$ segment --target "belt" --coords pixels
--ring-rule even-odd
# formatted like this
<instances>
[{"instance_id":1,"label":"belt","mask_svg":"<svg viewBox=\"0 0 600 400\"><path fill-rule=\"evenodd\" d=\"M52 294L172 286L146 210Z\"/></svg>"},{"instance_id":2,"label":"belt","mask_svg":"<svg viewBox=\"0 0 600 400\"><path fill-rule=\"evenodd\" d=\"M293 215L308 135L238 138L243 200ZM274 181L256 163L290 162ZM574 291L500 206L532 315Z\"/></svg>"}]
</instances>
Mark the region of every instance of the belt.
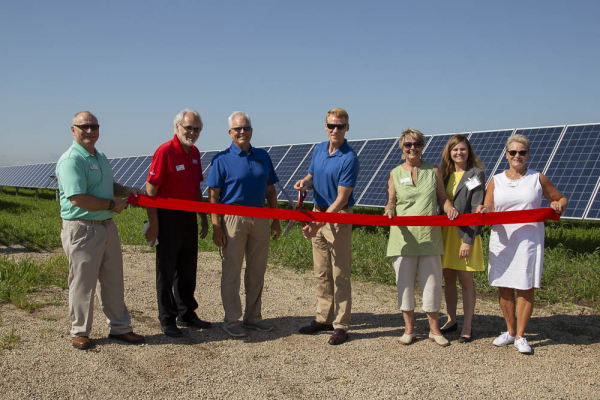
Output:
<instances>
[{"instance_id":1,"label":"belt","mask_svg":"<svg viewBox=\"0 0 600 400\"><path fill-rule=\"evenodd\" d=\"M112 221L112 218L108 218L110 219L100 220L96 220L78 219L73 219L73 220L90 223L93 224L98 224L105 225Z\"/></svg>"}]
</instances>

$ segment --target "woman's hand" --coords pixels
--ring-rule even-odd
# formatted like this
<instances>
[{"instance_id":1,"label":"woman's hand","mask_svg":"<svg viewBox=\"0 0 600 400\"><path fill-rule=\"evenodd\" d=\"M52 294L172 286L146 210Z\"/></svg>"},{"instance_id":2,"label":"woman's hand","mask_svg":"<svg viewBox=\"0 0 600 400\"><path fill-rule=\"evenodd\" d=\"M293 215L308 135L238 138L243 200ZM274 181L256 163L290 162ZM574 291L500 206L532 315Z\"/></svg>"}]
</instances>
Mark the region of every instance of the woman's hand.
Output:
<instances>
[{"instance_id":1,"label":"woman's hand","mask_svg":"<svg viewBox=\"0 0 600 400\"><path fill-rule=\"evenodd\" d=\"M476 209L476 213L485 213L489 212L489 208L487 206L483 205L478 205Z\"/></svg>"},{"instance_id":2,"label":"woman's hand","mask_svg":"<svg viewBox=\"0 0 600 400\"><path fill-rule=\"evenodd\" d=\"M470 251L471 245L466 243L462 243L459 249L459 259L468 258Z\"/></svg>"},{"instance_id":3,"label":"woman's hand","mask_svg":"<svg viewBox=\"0 0 600 400\"><path fill-rule=\"evenodd\" d=\"M384 215L388 216L389 219L392 219L393 217L393 213L394 215L393 209L388 209L384 211Z\"/></svg>"},{"instance_id":4,"label":"woman's hand","mask_svg":"<svg viewBox=\"0 0 600 400\"><path fill-rule=\"evenodd\" d=\"M448 210L447 214L449 219L452 220L456 219L459 215L459 213L457 209L453 207L452 208Z\"/></svg>"},{"instance_id":5,"label":"woman's hand","mask_svg":"<svg viewBox=\"0 0 600 400\"><path fill-rule=\"evenodd\" d=\"M564 212L566 208L565 205L558 201L553 201L550 205L553 210L558 213L562 213Z\"/></svg>"}]
</instances>

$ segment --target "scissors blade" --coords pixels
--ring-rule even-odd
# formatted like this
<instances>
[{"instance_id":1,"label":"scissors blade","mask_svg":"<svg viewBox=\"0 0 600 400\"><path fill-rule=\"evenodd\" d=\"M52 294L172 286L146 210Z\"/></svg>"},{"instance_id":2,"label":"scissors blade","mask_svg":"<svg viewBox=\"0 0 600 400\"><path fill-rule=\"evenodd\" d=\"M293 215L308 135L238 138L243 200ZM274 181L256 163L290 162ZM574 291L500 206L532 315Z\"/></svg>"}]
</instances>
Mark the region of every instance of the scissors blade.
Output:
<instances>
[{"instance_id":1,"label":"scissors blade","mask_svg":"<svg viewBox=\"0 0 600 400\"><path fill-rule=\"evenodd\" d=\"M292 209L294 209L296 208L292 200L289 195L285 190L282 185L278 182L276 184L281 192L282 192L288 203Z\"/></svg>"},{"instance_id":2,"label":"scissors blade","mask_svg":"<svg viewBox=\"0 0 600 400\"><path fill-rule=\"evenodd\" d=\"M281 236L281 237L285 237L290 231L293 225L294 225L296 221L292 220L290 220L285 230Z\"/></svg>"}]
</instances>

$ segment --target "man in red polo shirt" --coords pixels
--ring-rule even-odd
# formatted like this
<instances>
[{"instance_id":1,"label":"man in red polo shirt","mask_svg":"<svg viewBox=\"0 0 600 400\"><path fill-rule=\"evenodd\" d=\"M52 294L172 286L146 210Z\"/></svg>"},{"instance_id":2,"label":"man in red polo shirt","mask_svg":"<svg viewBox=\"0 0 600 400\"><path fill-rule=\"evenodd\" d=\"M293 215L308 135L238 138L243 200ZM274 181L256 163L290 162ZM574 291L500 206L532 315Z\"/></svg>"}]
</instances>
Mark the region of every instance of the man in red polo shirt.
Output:
<instances>
[{"instance_id":1,"label":"man in red polo shirt","mask_svg":"<svg viewBox=\"0 0 600 400\"><path fill-rule=\"evenodd\" d=\"M159 318L164 335L180 338L183 334L178 326L188 326L204 329L211 328L210 322L203 321L195 314L198 304L194 297L196 282L198 242L198 227L196 213L184 211L147 208L149 226L145 235L148 242L153 242L158 238L156 258L156 280ZM146 184L147 195L189 200L203 201L200 183L203 179L200 154L194 144L198 138L203 126L200 115L195 110L185 109L174 118L174 138L160 146L154 154ZM201 222L200 238L204 239L208 231L207 215L200 212Z\"/></svg>"}]
</instances>

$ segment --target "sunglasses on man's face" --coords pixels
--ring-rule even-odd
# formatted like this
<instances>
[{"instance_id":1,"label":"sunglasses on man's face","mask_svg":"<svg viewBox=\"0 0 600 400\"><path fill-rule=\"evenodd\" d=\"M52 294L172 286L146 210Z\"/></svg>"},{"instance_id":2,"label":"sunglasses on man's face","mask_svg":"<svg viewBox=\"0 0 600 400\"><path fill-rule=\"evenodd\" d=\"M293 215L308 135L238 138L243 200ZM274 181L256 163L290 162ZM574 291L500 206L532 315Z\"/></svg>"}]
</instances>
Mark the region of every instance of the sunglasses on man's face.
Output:
<instances>
[{"instance_id":1,"label":"sunglasses on man's face","mask_svg":"<svg viewBox=\"0 0 600 400\"><path fill-rule=\"evenodd\" d=\"M185 130L189 132L199 133L201 130L201 128L199 127L188 126L184 126L180 124L181 127Z\"/></svg>"},{"instance_id":2,"label":"sunglasses on man's face","mask_svg":"<svg viewBox=\"0 0 600 400\"><path fill-rule=\"evenodd\" d=\"M340 130L345 129L347 125L347 123L341 124L331 124L327 123L326 125L329 130L333 130L336 128L338 128Z\"/></svg>"},{"instance_id":3,"label":"sunglasses on man's face","mask_svg":"<svg viewBox=\"0 0 600 400\"><path fill-rule=\"evenodd\" d=\"M404 148L409 149L414 146L415 148L419 148L423 146L423 143L419 141L415 142L404 142L403 145Z\"/></svg>"},{"instance_id":4,"label":"sunglasses on man's face","mask_svg":"<svg viewBox=\"0 0 600 400\"><path fill-rule=\"evenodd\" d=\"M528 152L527 150L519 150L521 151L513 150L509 150L508 153L512 156L514 157L517 153L521 156L525 156L529 153Z\"/></svg>"},{"instance_id":5,"label":"sunglasses on man's face","mask_svg":"<svg viewBox=\"0 0 600 400\"><path fill-rule=\"evenodd\" d=\"M73 126L77 127L82 130L86 132L89 128L90 129L93 131L97 131L99 128L99 124L83 124L79 125L75 124Z\"/></svg>"},{"instance_id":6,"label":"sunglasses on man's face","mask_svg":"<svg viewBox=\"0 0 600 400\"><path fill-rule=\"evenodd\" d=\"M248 126L244 127L238 127L230 128L233 130L238 133L244 132L250 132L252 129L252 127Z\"/></svg>"}]
</instances>

